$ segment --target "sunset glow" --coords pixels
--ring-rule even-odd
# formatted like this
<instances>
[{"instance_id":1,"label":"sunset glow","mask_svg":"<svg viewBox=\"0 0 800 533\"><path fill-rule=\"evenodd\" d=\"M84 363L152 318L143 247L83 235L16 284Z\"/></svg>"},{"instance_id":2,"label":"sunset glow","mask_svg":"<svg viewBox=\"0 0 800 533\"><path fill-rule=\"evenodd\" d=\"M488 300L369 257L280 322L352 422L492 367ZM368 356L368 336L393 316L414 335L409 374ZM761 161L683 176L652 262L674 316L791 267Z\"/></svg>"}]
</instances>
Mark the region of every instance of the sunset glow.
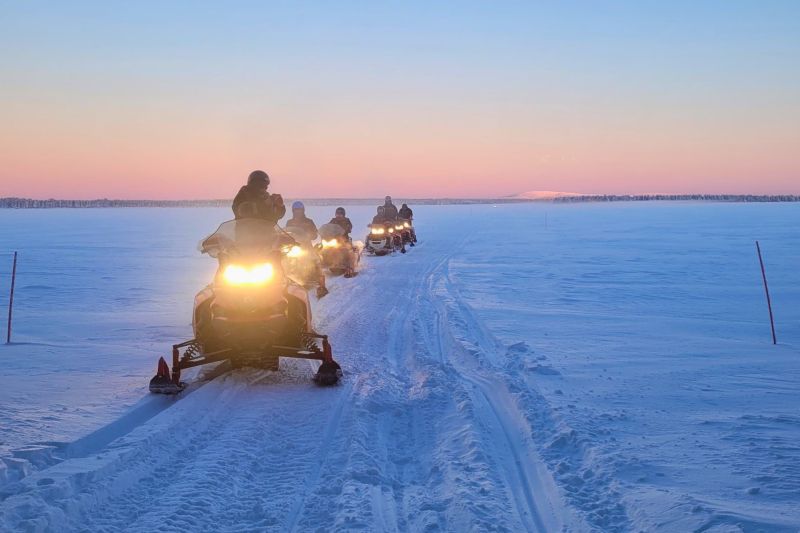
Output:
<instances>
[{"instance_id":1,"label":"sunset glow","mask_svg":"<svg viewBox=\"0 0 800 533\"><path fill-rule=\"evenodd\" d=\"M561 4L535 7L524 3L236 3L235 7L221 3L3 3L0 25L0 196L73 198L170 199L231 198L253 168L262 168L272 175L273 190L295 197L376 197L389 193L411 197L499 197L533 189L587 193L800 193L800 4L793 2L715 2Z\"/></svg>"}]
</instances>

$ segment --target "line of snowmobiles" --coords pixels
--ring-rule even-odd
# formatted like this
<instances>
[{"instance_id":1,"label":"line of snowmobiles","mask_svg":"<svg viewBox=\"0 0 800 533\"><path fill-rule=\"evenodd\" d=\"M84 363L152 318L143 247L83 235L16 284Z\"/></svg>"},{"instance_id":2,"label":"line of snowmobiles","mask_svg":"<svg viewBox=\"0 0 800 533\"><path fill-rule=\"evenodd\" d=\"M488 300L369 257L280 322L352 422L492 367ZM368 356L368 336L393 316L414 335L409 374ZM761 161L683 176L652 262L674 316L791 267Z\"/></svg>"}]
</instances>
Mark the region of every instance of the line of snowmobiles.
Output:
<instances>
[{"instance_id":1,"label":"line of snowmobiles","mask_svg":"<svg viewBox=\"0 0 800 533\"><path fill-rule=\"evenodd\" d=\"M193 316L193 339L173 345L171 369L163 357L159 359L157 373L150 382L150 392L175 395L187 386L181 379L181 372L186 369L215 362L229 361L234 368L248 366L277 370L280 357L320 360L321 364L313 379L318 385L334 385L342 376L341 366L334 360L327 335L317 333L312 326L312 315L307 290L286 274L287 259L291 260L300 248L294 238L271 222L255 218L244 218L223 223L215 232L200 243L200 251L218 260L218 266L213 280L195 296ZM330 258L328 268L339 270L342 264Z\"/></svg>"},{"instance_id":2,"label":"line of snowmobiles","mask_svg":"<svg viewBox=\"0 0 800 533\"><path fill-rule=\"evenodd\" d=\"M325 272L333 276L341 276L348 278L356 277L363 244L351 242L343 228L337 224L330 223L322 225L318 230L320 242L316 244L311 244L311 239L300 230L292 228L285 231L299 243L306 243L292 247L284 262L287 275L295 282L307 288L314 286Z\"/></svg>"},{"instance_id":3,"label":"line of snowmobiles","mask_svg":"<svg viewBox=\"0 0 800 533\"><path fill-rule=\"evenodd\" d=\"M343 228L336 224L325 224L319 228L320 243L314 245L309 237L259 218L242 218L225 222L199 245L200 252L216 259L218 264L213 280L195 296L193 315L193 339L173 345L171 366L162 356L149 386L152 393L177 394L187 386L180 378L183 370L211 363L227 361L235 368L249 366L278 371L281 357L320 360L321 364L313 378L318 385L334 385L342 376L341 366L335 361L327 335L319 334L313 329L308 290L325 277L323 269L331 275L355 276L363 248L372 255L385 255L398 251L406 253L405 245L414 246L417 238L411 221L400 219L379 224L370 224L366 247L361 243L352 243Z\"/></svg>"},{"instance_id":4,"label":"line of snowmobiles","mask_svg":"<svg viewBox=\"0 0 800 533\"><path fill-rule=\"evenodd\" d=\"M416 233L411 220L399 218L393 221L375 222L368 225L369 231L365 239L366 244L364 250L370 255L375 255L380 256L392 254L398 251L404 254L407 252L406 245L413 247L417 241Z\"/></svg>"}]
</instances>

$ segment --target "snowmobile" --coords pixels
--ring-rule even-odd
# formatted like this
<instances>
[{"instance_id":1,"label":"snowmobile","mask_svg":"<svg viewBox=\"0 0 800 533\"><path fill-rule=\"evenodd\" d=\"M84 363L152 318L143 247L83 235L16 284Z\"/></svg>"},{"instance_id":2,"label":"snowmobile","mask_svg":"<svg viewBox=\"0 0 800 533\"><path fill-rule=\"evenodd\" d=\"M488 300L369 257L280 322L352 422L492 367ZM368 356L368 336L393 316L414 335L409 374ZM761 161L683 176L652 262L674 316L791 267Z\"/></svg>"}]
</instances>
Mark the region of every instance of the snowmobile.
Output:
<instances>
[{"instance_id":1,"label":"snowmobile","mask_svg":"<svg viewBox=\"0 0 800 533\"><path fill-rule=\"evenodd\" d=\"M319 278L321 275L321 260L318 252L318 248L311 244L311 239L303 230L295 228L286 228L285 232L295 240L297 244L292 246L290 250L285 254L283 261L284 271L287 277L297 284L309 289L319 284Z\"/></svg>"},{"instance_id":2,"label":"snowmobile","mask_svg":"<svg viewBox=\"0 0 800 533\"><path fill-rule=\"evenodd\" d=\"M200 243L200 251L218 260L219 265L212 282L197 294L194 302L193 323L194 339L173 345L171 370L163 357L159 358L157 373L150 383L150 391L154 393L173 394L180 392L186 385L181 380L181 370L215 362L228 361L235 367L252 366L277 370L280 357L311 359L323 361L313 380L320 385L334 385L342 375L341 366L332 358L332 350L327 336L315 332L312 326L312 315L306 291L288 278L283 272L282 259L297 246L295 240L267 220L249 218L225 222L215 232Z\"/></svg>"},{"instance_id":3,"label":"snowmobile","mask_svg":"<svg viewBox=\"0 0 800 533\"><path fill-rule=\"evenodd\" d=\"M319 231L321 242L317 245L317 249L322 259L322 265L333 275L343 275L348 278L356 275L356 268L360 259L360 247L352 243L346 236L345 230L337 224L330 223L320 226Z\"/></svg>"},{"instance_id":4,"label":"snowmobile","mask_svg":"<svg viewBox=\"0 0 800 533\"><path fill-rule=\"evenodd\" d=\"M396 233L394 223L387 222L385 223L373 223L368 225L369 232L366 238L366 251L371 255L376 255L380 256L390 254L399 248L404 254L405 252L400 235Z\"/></svg>"},{"instance_id":5,"label":"snowmobile","mask_svg":"<svg viewBox=\"0 0 800 533\"><path fill-rule=\"evenodd\" d=\"M403 244L408 244L412 247L417 243L415 231L412 224L410 220L398 218L395 224L395 231L399 233L401 236Z\"/></svg>"}]
</instances>

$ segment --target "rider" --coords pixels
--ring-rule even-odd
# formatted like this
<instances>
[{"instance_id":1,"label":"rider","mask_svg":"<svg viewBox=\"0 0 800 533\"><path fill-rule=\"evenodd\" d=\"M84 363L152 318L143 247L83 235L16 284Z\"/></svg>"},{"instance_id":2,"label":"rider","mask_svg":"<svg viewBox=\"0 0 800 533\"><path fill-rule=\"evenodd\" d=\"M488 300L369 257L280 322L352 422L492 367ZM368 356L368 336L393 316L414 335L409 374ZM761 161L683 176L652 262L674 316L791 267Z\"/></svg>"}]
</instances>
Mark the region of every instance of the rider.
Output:
<instances>
[{"instance_id":1,"label":"rider","mask_svg":"<svg viewBox=\"0 0 800 533\"><path fill-rule=\"evenodd\" d=\"M393 227L396 221L396 215L390 218L386 213L390 210L385 205L377 207L377 214L373 217L372 224L381 224L387 227L390 234L394 231ZM402 248L403 253L405 253L405 247L403 243ZM387 197L387 199L391 197ZM396 207L395 212L396 214Z\"/></svg>"},{"instance_id":2,"label":"rider","mask_svg":"<svg viewBox=\"0 0 800 533\"><path fill-rule=\"evenodd\" d=\"M406 203L403 203L399 211L399 217L408 220L412 220L413 218L413 211L408 206Z\"/></svg>"},{"instance_id":3,"label":"rider","mask_svg":"<svg viewBox=\"0 0 800 533\"><path fill-rule=\"evenodd\" d=\"M350 233L353 227L352 223L349 218L345 216L346 212L342 206L335 209L335 217L330 220L329 224L338 225L344 231L343 238L345 243L352 243L352 239ZM349 278L355 276L355 269L357 260L354 247L350 251L344 250L348 257L347 262L348 262L344 277Z\"/></svg>"},{"instance_id":4,"label":"rider","mask_svg":"<svg viewBox=\"0 0 800 533\"><path fill-rule=\"evenodd\" d=\"M385 214L385 206L377 206L377 214L373 217L372 224L384 224L388 222L388 220Z\"/></svg>"},{"instance_id":5,"label":"rider","mask_svg":"<svg viewBox=\"0 0 800 533\"><path fill-rule=\"evenodd\" d=\"M286 230L294 230L295 237L299 244L310 253L312 253L314 264L315 273L318 279L318 287L316 293L318 298L324 297L330 291L326 288L325 277L321 265L320 259L311 242L318 237L318 231L314 221L306 216L304 203L300 201L295 201L292 205L292 218L286 222Z\"/></svg>"},{"instance_id":6,"label":"rider","mask_svg":"<svg viewBox=\"0 0 800 533\"><path fill-rule=\"evenodd\" d=\"M398 217L398 211L396 206L392 202L391 196L385 196L384 212L385 216L388 220L393 222Z\"/></svg>"},{"instance_id":7,"label":"rider","mask_svg":"<svg viewBox=\"0 0 800 533\"><path fill-rule=\"evenodd\" d=\"M267 189L270 183L270 179L266 172L259 170L255 170L249 174L247 185L241 187L233 201L232 208L236 219L252 217L264 219L276 224L285 215L286 209L281 194L268 194Z\"/></svg>"},{"instance_id":8,"label":"rider","mask_svg":"<svg viewBox=\"0 0 800 533\"><path fill-rule=\"evenodd\" d=\"M407 203L403 203L399 212L399 217L408 221L410 226L413 219L413 213L412 209L408 207ZM409 227L410 235L410 246L414 247L417 240L415 230L413 227Z\"/></svg>"},{"instance_id":9,"label":"rider","mask_svg":"<svg viewBox=\"0 0 800 533\"><path fill-rule=\"evenodd\" d=\"M345 233L344 238L351 242L350 232L352 231L353 226L349 218L345 216L347 211L342 207L337 207L335 211L335 217L331 219L330 224L335 224L339 226L343 229Z\"/></svg>"},{"instance_id":10,"label":"rider","mask_svg":"<svg viewBox=\"0 0 800 533\"><path fill-rule=\"evenodd\" d=\"M314 221L306 216L304 203L300 201L295 201L292 205L292 218L286 221L286 228L304 233L302 238L304 245L306 240L309 244L318 237L318 231Z\"/></svg>"}]
</instances>

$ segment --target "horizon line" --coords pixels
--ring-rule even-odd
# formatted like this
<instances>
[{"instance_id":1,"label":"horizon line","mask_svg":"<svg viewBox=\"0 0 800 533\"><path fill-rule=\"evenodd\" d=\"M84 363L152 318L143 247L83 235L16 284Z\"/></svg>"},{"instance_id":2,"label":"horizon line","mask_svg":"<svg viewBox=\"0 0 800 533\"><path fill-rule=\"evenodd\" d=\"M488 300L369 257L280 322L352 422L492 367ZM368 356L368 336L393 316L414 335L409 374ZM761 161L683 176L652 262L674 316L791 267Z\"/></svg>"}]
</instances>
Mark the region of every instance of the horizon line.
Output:
<instances>
[{"instance_id":1,"label":"horizon line","mask_svg":"<svg viewBox=\"0 0 800 533\"><path fill-rule=\"evenodd\" d=\"M750 201L763 202L800 202L800 194L738 194L716 193L672 194L663 193L643 194L561 194L545 197L530 197L518 196L471 198L443 197L415 198L397 198L396 203L409 203L419 205L456 205L500 203L505 204L528 203L566 203L636 201L711 201L746 202ZM8 209L21 208L70 208L135 207L229 207L234 200L229 198L207 199L181 199L177 200L151 199L112 199L106 198L84 199L58 199L54 198L42 199L18 197L0 197L0 208ZM380 205L385 199L381 197L319 197L301 199L309 205ZM287 197L288 201L299 199Z\"/></svg>"},{"instance_id":2,"label":"horizon line","mask_svg":"<svg viewBox=\"0 0 800 533\"><path fill-rule=\"evenodd\" d=\"M488 201L492 200L529 202L546 201L557 199L562 200L573 198L608 197L776 197L800 197L800 193L783 192L779 193L730 193L724 192L708 193L571 193L555 192L553 196L536 198L519 195L463 197L453 196L431 196L409 197L393 196L392 200L423 201ZM187 198L169 199L145 198L110 198L106 197L84 198L71 198L7 196L2 196L0 201L11 201L64 202L175 202L232 202L234 198L201 198L191 199ZM287 195L283 198L290 200L317 201L384 201L385 197L331 196L307 197Z\"/></svg>"}]
</instances>

